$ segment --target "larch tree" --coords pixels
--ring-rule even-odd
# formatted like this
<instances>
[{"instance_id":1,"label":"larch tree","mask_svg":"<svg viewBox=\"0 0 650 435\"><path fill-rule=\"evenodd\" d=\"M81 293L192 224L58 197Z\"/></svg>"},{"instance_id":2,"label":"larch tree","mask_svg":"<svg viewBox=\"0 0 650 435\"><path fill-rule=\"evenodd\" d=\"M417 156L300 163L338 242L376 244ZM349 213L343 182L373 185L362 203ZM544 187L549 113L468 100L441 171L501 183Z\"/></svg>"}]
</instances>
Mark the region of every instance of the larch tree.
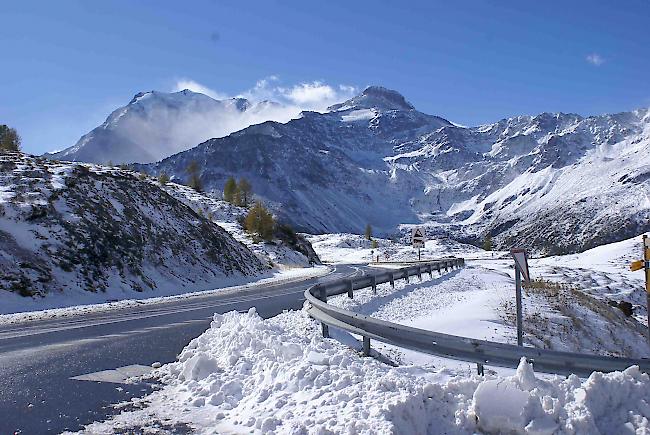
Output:
<instances>
[{"instance_id":1,"label":"larch tree","mask_svg":"<svg viewBox=\"0 0 650 435\"><path fill-rule=\"evenodd\" d=\"M198 192L202 192L203 188L200 175L200 167L198 163L193 159L188 165L186 169L188 176L188 186L192 188Z\"/></svg>"},{"instance_id":2,"label":"larch tree","mask_svg":"<svg viewBox=\"0 0 650 435\"><path fill-rule=\"evenodd\" d=\"M232 204L236 203L235 202L235 197L237 193L237 183L235 179L231 175L227 180L224 186L223 196L224 200Z\"/></svg>"},{"instance_id":3,"label":"larch tree","mask_svg":"<svg viewBox=\"0 0 650 435\"><path fill-rule=\"evenodd\" d=\"M13 151L20 151L21 139L16 130L7 126L3 124L4 125L0 125L0 152Z\"/></svg>"},{"instance_id":4,"label":"larch tree","mask_svg":"<svg viewBox=\"0 0 650 435\"><path fill-rule=\"evenodd\" d=\"M255 234L258 237L263 240L268 241L272 240L275 227L275 221L270 211L263 205L261 201L256 201L250 209L244 221L244 227L247 232Z\"/></svg>"},{"instance_id":5,"label":"larch tree","mask_svg":"<svg viewBox=\"0 0 650 435\"><path fill-rule=\"evenodd\" d=\"M252 186L247 179L242 177L237 184L238 197L239 203L238 205L244 207L248 207L251 201L252 197Z\"/></svg>"},{"instance_id":6,"label":"larch tree","mask_svg":"<svg viewBox=\"0 0 650 435\"><path fill-rule=\"evenodd\" d=\"M365 237L367 240L371 240L372 238L372 227L369 223L366 225L365 232Z\"/></svg>"}]
</instances>

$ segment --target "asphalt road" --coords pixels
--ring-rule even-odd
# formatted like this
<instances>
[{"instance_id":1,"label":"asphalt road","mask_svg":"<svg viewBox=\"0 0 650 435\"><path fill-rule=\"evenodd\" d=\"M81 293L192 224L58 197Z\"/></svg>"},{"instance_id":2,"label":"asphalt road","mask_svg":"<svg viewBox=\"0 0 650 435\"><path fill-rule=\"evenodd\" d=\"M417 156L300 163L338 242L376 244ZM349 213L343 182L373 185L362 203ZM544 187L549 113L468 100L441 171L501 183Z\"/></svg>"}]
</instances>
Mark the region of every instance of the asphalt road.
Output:
<instances>
[{"instance_id":1,"label":"asphalt road","mask_svg":"<svg viewBox=\"0 0 650 435\"><path fill-rule=\"evenodd\" d=\"M207 329L214 312L246 311L253 306L262 317L271 317L287 309L300 309L304 301L304 290L315 283L365 273L364 266L341 265L336 267L329 275L296 283L272 285L225 295L215 294L161 303L75 316L71 318L28 322L24 324L0 327L0 435L17 433L28 434L60 433L65 430L79 430L85 424L102 420L116 412L112 405L151 392L151 386L146 384L132 385L74 380L70 378L84 374L136 364L148 366L157 361L164 363L173 361L184 346Z\"/></svg>"}]
</instances>

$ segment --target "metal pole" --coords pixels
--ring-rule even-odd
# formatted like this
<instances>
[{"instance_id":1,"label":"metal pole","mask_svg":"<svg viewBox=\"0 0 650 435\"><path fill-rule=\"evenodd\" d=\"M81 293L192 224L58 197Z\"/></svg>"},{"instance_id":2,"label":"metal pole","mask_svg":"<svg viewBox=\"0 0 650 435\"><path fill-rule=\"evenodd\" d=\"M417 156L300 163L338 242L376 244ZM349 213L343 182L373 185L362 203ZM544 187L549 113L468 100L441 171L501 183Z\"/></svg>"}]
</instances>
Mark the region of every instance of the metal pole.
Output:
<instances>
[{"instance_id":1,"label":"metal pole","mask_svg":"<svg viewBox=\"0 0 650 435\"><path fill-rule=\"evenodd\" d=\"M418 248L418 261L421 261L421 255L420 248Z\"/></svg>"},{"instance_id":2,"label":"metal pole","mask_svg":"<svg viewBox=\"0 0 650 435\"><path fill-rule=\"evenodd\" d=\"M364 336L363 339L363 355L366 356L370 356L370 338Z\"/></svg>"},{"instance_id":3,"label":"metal pole","mask_svg":"<svg viewBox=\"0 0 650 435\"><path fill-rule=\"evenodd\" d=\"M650 262L650 241L644 233L643 238L643 257L645 276L645 296L646 298L645 309L648 315L648 343L650 343L650 267L648 267L648 262Z\"/></svg>"},{"instance_id":4,"label":"metal pole","mask_svg":"<svg viewBox=\"0 0 650 435\"><path fill-rule=\"evenodd\" d=\"M517 326L517 342L518 346L523 346L523 332L522 309L522 305L521 282L521 273L519 267L515 261L515 273L516 295L516 310L517 320L516 318Z\"/></svg>"}]
</instances>

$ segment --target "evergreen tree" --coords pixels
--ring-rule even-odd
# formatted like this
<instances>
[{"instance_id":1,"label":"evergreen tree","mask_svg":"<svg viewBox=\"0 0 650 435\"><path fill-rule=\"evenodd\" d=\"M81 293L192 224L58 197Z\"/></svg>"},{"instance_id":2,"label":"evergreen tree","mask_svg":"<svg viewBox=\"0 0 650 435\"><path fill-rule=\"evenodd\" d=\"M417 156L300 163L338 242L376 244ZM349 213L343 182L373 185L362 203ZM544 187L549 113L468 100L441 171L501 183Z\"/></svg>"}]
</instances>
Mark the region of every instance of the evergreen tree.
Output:
<instances>
[{"instance_id":1,"label":"evergreen tree","mask_svg":"<svg viewBox=\"0 0 650 435\"><path fill-rule=\"evenodd\" d=\"M224 200L232 204L236 203L235 202L235 196L237 192L237 184L234 178L232 176L227 179L224 187L223 196Z\"/></svg>"},{"instance_id":2,"label":"evergreen tree","mask_svg":"<svg viewBox=\"0 0 650 435\"><path fill-rule=\"evenodd\" d=\"M242 177L239 181L237 185L238 199L238 205L244 207L248 207L250 203L252 196L252 186L247 179Z\"/></svg>"},{"instance_id":3,"label":"evergreen tree","mask_svg":"<svg viewBox=\"0 0 650 435\"><path fill-rule=\"evenodd\" d=\"M365 232L365 237L367 240L371 240L372 238L372 228L370 224L369 223L366 225Z\"/></svg>"},{"instance_id":4,"label":"evergreen tree","mask_svg":"<svg viewBox=\"0 0 650 435\"><path fill-rule=\"evenodd\" d=\"M0 152L5 151L20 151L21 139L16 130L5 125L0 125Z\"/></svg>"},{"instance_id":5,"label":"evergreen tree","mask_svg":"<svg viewBox=\"0 0 650 435\"><path fill-rule=\"evenodd\" d=\"M170 179L169 175L165 172L164 171L159 174L158 179L159 184L164 185L166 185L170 180Z\"/></svg>"},{"instance_id":6,"label":"evergreen tree","mask_svg":"<svg viewBox=\"0 0 650 435\"><path fill-rule=\"evenodd\" d=\"M493 247L492 238L490 234L488 232L485 237L483 243L483 249L487 251L492 251Z\"/></svg>"},{"instance_id":7,"label":"evergreen tree","mask_svg":"<svg viewBox=\"0 0 650 435\"><path fill-rule=\"evenodd\" d=\"M377 249L378 247L378 243L377 241L373 239L371 242L371 248L373 249Z\"/></svg>"},{"instance_id":8,"label":"evergreen tree","mask_svg":"<svg viewBox=\"0 0 650 435\"><path fill-rule=\"evenodd\" d=\"M260 239L268 241L272 240L275 227L275 221L272 215L260 201L256 201L250 209L244 221L244 227L247 232L256 234Z\"/></svg>"},{"instance_id":9,"label":"evergreen tree","mask_svg":"<svg viewBox=\"0 0 650 435\"><path fill-rule=\"evenodd\" d=\"M198 163L193 159L188 165L186 169L188 176L188 181L187 185L192 188L198 192L202 192L203 189L200 174L200 167Z\"/></svg>"}]
</instances>

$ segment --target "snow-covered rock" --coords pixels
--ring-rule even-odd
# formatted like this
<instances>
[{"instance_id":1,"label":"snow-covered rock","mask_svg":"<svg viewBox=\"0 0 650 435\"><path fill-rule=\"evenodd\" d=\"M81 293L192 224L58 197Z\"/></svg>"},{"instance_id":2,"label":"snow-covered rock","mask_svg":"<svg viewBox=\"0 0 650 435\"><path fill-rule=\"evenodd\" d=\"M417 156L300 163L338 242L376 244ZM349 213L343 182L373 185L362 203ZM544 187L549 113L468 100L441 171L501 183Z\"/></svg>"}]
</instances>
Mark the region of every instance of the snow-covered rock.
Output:
<instances>
[{"instance_id":1,"label":"snow-covered rock","mask_svg":"<svg viewBox=\"0 0 650 435\"><path fill-rule=\"evenodd\" d=\"M650 229L650 117L647 109L618 114L586 117L562 113L512 117L492 124L466 128L416 110L397 92L372 86L358 96L333 107L326 113L303 112L302 116L286 123L268 122L257 124L223 138L211 139L193 148L141 169L150 172L175 174L180 181L186 178L185 168L190 161L197 161L202 168L202 179L207 187L221 190L228 176L245 176L253 182L259 195L273 204L277 213L303 231L313 233L351 232L360 234L369 222L379 234L393 234L400 224L425 224L430 233L443 234L474 243L490 232L497 246L509 246L515 243L549 254L575 252L628 237Z\"/></svg>"},{"instance_id":2,"label":"snow-covered rock","mask_svg":"<svg viewBox=\"0 0 650 435\"><path fill-rule=\"evenodd\" d=\"M152 292L160 286L175 286L190 291L208 287L213 288L226 279L258 275L267 267L246 247L217 225L201 216L171 196L145 177L129 171L106 167L55 162L18 153L0 154L0 294L5 298L12 294L39 298L55 294L69 296L85 292L106 293L108 297L123 298L136 292Z\"/></svg>"}]
</instances>

